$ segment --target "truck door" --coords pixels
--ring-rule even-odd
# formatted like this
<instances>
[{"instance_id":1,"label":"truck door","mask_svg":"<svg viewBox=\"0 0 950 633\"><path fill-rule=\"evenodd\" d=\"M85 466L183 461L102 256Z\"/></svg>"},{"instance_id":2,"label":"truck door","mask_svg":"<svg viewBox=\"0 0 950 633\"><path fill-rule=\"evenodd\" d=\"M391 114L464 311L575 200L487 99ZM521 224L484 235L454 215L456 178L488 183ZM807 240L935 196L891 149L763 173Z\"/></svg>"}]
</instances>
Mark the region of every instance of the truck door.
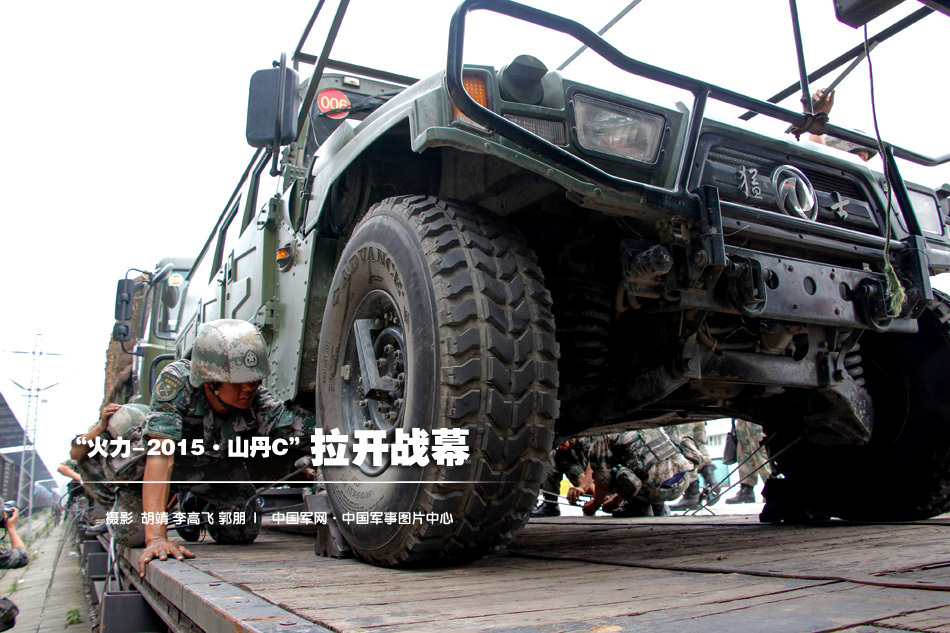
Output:
<instances>
[{"instance_id":1,"label":"truck door","mask_svg":"<svg viewBox=\"0 0 950 633\"><path fill-rule=\"evenodd\" d=\"M283 203L280 199L273 199L273 194L277 191L278 179L268 176L268 162L265 157L257 166L250 180L242 217L235 217L227 231L227 236L237 235L236 239L227 241L223 252L227 254L223 272L224 293L222 310L224 318L241 319L257 324L269 343L274 325L274 303L271 299L275 296L277 236L278 226L284 214Z\"/></svg>"}]
</instances>

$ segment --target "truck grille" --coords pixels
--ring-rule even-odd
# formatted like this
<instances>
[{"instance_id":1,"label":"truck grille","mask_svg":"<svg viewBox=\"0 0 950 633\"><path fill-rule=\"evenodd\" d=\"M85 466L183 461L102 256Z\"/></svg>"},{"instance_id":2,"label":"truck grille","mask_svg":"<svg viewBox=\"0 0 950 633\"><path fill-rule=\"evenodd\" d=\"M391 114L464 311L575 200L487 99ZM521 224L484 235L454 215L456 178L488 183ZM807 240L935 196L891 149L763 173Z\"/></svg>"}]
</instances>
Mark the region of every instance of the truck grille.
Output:
<instances>
[{"instance_id":1,"label":"truck grille","mask_svg":"<svg viewBox=\"0 0 950 633\"><path fill-rule=\"evenodd\" d=\"M719 189L721 200L780 214L782 213L777 207L772 194L771 175L777 166L792 165L801 171L813 185L818 196L820 206L817 221L866 233L882 234L871 198L856 177L837 170L817 168L788 157L771 154L768 150L750 151L719 143L712 146L708 152L702 176L702 184L713 184ZM750 196L748 189L742 190L739 185L739 175L743 167L746 171L757 170L756 180L760 190L758 195Z\"/></svg>"},{"instance_id":2,"label":"truck grille","mask_svg":"<svg viewBox=\"0 0 950 633\"><path fill-rule=\"evenodd\" d=\"M786 163L755 155L732 148L716 146L709 153L708 160L723 165L734 168L738 168L743 165L757 168L764 178L768 178L775 168ZM825 174L800 165L796 165L812 183L816 190L828 193L838 192L843 196L856 200L867 201L867 197L857 184L845 177L832 174Z\"/></svg>"}]
</instances>

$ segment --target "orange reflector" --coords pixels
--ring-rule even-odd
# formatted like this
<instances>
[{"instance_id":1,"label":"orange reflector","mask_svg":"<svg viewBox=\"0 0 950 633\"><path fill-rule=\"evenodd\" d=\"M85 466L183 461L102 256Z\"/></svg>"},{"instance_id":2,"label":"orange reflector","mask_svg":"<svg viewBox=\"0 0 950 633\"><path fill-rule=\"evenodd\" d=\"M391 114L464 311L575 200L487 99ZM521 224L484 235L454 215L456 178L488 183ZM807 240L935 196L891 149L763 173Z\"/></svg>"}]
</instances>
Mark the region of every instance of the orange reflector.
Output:
<instances>
[{"instance_id":1,"label":"orange reflector","mask_svg":"<svg viewBox=\"0 0 950 633\"><path fill-rule=\"evenodd\" d=\"M463 85L467 93L475 101L487 109L489 107L488 98L487 80L483 75L467 74L463 74ZM463 121L471 125L479 126L466 116L456 107L453 107L455 120Z\"/></svg>"},{"instance_id":2,"label":"orange reflector","mask_svg":"<svg viewBox=\"0 0 950 633\"><path fill-rule=\"evenodd\" d=\"M291 248L287 247L280 248L276 250L276 258L278 261L286 259L291 257L292 251L291 253Z\"/></svg>"}]
</instances>

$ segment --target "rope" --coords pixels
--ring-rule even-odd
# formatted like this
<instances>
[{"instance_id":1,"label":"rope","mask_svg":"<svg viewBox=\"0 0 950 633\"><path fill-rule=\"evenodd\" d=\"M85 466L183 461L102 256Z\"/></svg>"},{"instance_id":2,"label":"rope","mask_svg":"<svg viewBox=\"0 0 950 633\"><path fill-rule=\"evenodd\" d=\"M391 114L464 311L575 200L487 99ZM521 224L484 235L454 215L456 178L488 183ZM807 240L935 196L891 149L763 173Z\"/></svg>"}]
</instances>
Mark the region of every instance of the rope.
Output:
<instances>
[{"instance_id":1,"label":"rope","mask_svg":"<svg viewBox=\"0 0 950 633\"><path fill-rule=\"evenodd\" d=\"M873 67L868 42L867 25L864 25L864 37L865 51L868 63L870 86L870 94L873 123L879 150L884 166L885 179L887 183L887 205L885 231L884 268L888 291L891 296L890 304L891 316L895 317L899 316L906 300L906 295L894 268L890 262L889 255L891 239L892 192L893 190L892 175L889 168L889 161L884 158L886 156L883 143L879 129L876 107Z\"/></svg>"}]
</instances>

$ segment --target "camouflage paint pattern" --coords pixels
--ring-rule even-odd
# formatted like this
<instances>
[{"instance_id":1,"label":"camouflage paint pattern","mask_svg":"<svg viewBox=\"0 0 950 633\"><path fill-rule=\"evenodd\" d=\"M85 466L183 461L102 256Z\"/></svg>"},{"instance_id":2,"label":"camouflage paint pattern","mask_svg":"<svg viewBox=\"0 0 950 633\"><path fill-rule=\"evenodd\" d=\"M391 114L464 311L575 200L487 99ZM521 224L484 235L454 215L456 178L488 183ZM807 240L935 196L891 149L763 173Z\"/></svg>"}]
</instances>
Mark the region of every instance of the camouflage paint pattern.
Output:
<instances>
[{"instance_id":1,"label":"camouflage paint pattern","mask_svg":"<svg viewBox=\"0 0 950 633\"><path fill-rule=\"evenodd\" d=\"M662 429L645 429L603 436L593 442L589 457L595 483L609 483L612 492L617 492L628 500L636 498L651 503L660 503L674 499L682 494L688 484L687 475L702 458L692 438L686 438L677 446Z\"/></svg>"},{"instance_id":2,"label":"camouflage paint pattern","mask_svg":"<svg viewBox=\"0 0 950 633\"><path fill-rule=\"evenodd\" d=\"M235 319L220 319L203 324L199 327L192 354L193 370L189 378L191 386L198 387L205 383L232 383L237 384L263 381L270 372L267 348L262 336L255 326L247 321ZM156 384L156 392L160 386Z\"/></svg>"},{"instance_id":3,"label":"camouflage paint pattern","mask_svg":"<svg viewBox=\"0 0 950 633\"><path fill-rule=\"evenodd\" d=\"M119 437L126 438L135 428L143 428L146 417L149 411L149 407L143 404L125 404L118 409L108 420L107 432L112 440Z\"/></svg>"},{"instance_id":4,"label":"camouflage paint pattern","mask_svg":"<svg viewBox=\"0 0 950 633\"><path fill-rule=\"evenodd\" d=\"M691 472L687 476L689 483L699 478L698 472L699 468L711 463L707 446L708 440L705 421L693 423L662 427L672 440L677 443L681 442L683 438L690 437L694 442L702 457L702 461L698 465L697 469Z\"/></svg>"}]
</instances>

